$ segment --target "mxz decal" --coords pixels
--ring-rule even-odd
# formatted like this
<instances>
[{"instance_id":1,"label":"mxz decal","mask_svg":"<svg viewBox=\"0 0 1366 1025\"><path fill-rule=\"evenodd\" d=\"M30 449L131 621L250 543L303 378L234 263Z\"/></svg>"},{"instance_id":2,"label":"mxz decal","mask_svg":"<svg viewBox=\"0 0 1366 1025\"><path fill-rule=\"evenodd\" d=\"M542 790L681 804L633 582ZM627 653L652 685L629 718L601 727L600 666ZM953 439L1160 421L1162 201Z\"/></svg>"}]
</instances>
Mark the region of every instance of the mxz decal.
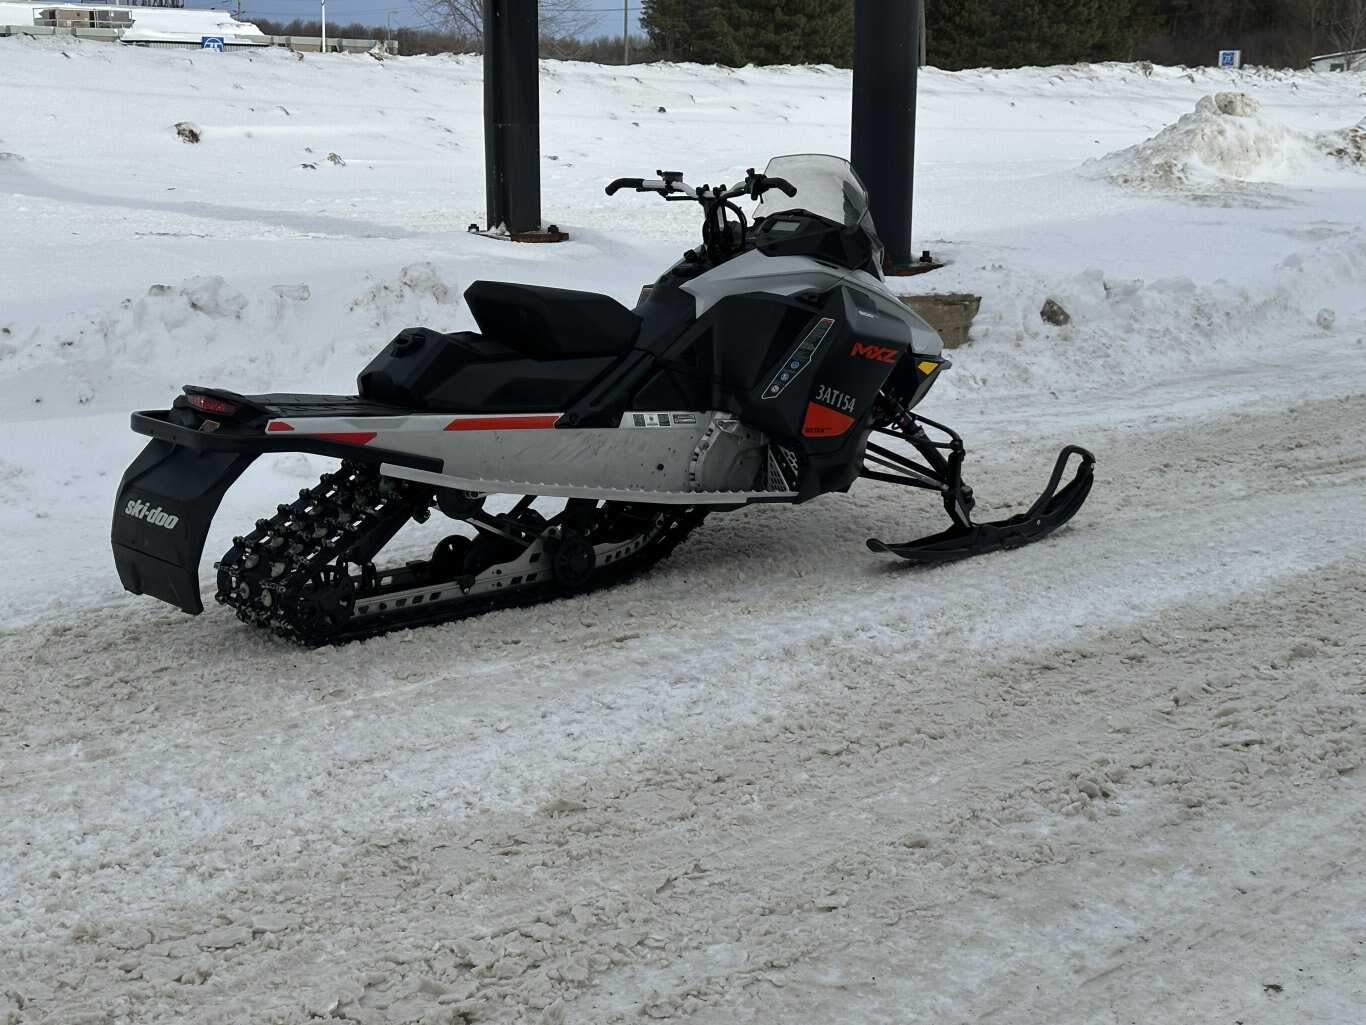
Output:
<instances>
[{"instance_id":1,"label":"mxz decal","mask_svg":"<svg viewBox=\"0 0 1366 1025\"><path fill-rule=\"evenodd\" d=\"M850 352L850 356L858 356L868 359L886 363L895 363L900 354L897 349L871 345L860 342L855 342Z\"/></svg>"}]
</instances>

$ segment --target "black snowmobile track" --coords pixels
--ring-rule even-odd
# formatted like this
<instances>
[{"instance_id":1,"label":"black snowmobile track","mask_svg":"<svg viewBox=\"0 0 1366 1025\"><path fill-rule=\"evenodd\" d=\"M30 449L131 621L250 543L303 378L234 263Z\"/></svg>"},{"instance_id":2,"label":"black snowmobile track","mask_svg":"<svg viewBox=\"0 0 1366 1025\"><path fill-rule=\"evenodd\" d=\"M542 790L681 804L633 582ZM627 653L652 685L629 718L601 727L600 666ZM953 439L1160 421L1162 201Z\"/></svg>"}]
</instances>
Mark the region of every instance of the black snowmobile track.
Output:
<instances>
[{"instance_id":1,"label":"black snowmobile track","mask_svg":"<svg viewBox=\"0 0 1366 1025\"><path fill-rule=\"evenodd\" d=\"M473 572L433 573L434 562L417 562L396 570L376 571L371 563L382 547L410 520L424 521L436 497L432 487L382 476L374 466L348 461L268 519L259 520L251 534L238 538L218 563L218 602L234 609L240 619L284 638L314 647L359 640L409 628L460 620L500 609L528 606L603 589L639 575L667 556L706 517L706 508L605 503L593 518L620 532L627 523L643 527L617 557L582 574L580 565L528 573L513 570L500 580L501 565L515 567L524 549L510 543L500 554L496 535L479 534L492 558ZM556 523L526 519L520 524L530 538ZM498 554L514 556L500 565Z\"/></svg>"}]
</instances>

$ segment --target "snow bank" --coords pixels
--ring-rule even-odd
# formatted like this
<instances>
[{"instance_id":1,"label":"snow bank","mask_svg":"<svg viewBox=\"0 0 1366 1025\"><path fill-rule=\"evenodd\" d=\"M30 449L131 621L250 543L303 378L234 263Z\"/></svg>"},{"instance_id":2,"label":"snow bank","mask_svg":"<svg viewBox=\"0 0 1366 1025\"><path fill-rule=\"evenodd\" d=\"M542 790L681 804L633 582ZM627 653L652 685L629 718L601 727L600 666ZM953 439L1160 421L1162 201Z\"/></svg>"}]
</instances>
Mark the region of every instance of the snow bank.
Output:
<instances>
[{"instance_id":1,"label":"snow bank","mask_svg":"<svg viewBox=\"0 0 1366 1025\"><path fill-rule=\"evenodd\" d=\"M1286 252L1267 276L1241 281L1234 275L1207 282L1179 273L1147 280L1113 273L1098 265L1069 274L1042 274L1029 267L998 267L975 270L976 289L983 295L982 309L973 324L970 348L950 353L957 366L937 387L936 399L990 397L1003 391L1060 394L1150 385L1168 379L1176 366L1187 372L1210 366L1238 365L1262 351L1266 338L1324 334L1337 328L1337 307L1351 312L1350 330L1363 331L1361 282L1366 281L1366 229L1325 232L1310 246ZM1045 298L1056 300L1067 312L1071 321L1059 327L1045 322L1039 312Z\"/></svg>"},{"instance_id":2,"label":"snow bank","mask_svg":"<svg viewBox=\"0 0 1366 1025\"><path fill-rule=\"evenodd\" d=\"M347 391L359 370L399 329L416 324L451 324L461 313L460 288L446 280L432 262L418 261L385 278L368 275L368 288L322 288L299 280L244 292L223 275L196 276L170 283L152 283L143 294L35 324L0 323L0 382L18 399L48 412L82 406L101 411L125 408L135 394L157 390L170 397L185 383L213 383L247 392L309 387Z\"/></svg>"},{"instance_id":3,"label":"snow bank","mask_svg":"<svg viewBox=\"0 0 1366 1025\"><path fill-rule=\"evenodd\" d=\"M1152 138L1094 161L1094 168L1116 184L1182 193L1192 198L1223 198L1256 195L1244 186L1253 183L1299 184L1307 173L1366 169L1366 131L1358 127L1314 134L1297 131L1278 119L1261 114L1259 101L1243 92L1221 92L1202 97L1190 112Z\"/></svg>"}]
</instances>

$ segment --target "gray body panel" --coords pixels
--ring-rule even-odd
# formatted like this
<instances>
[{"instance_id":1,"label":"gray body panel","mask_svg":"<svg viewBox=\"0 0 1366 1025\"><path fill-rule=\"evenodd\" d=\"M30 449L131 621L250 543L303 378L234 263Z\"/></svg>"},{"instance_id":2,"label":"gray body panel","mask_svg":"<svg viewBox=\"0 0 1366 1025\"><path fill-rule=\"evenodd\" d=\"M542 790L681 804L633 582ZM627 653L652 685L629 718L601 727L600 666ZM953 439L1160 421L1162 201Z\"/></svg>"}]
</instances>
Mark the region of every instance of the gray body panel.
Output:
<instances>
[{"instance_id":1,"label":"gray body panel","mask_svg":"<svg viewBox=\"0 0 1366 1025\"><path fill-rule=\"evenodd\" d=\"M441 459L441 473L386 463L381 468L386 475L463 491L680 504L741 504L752 500L795 497L771 465L767 438L725 413L678 411L628 414L616 428L520 428L510 416L498 428L451 430L451 416L312 418L295 422L313 434L365 436L385 450Z\"/></svg>"},{"instance_id":2,"label":"gray body panel","mask_svg":"<svg viewBox=\"0 0 1366 1025\"><path fill-rule=\"evenodd\" d=\"M807 256L767 256L757 250L751 250L681 285L681 289L694 297L698 317L727 296L763 293L786 297L806 293L823 294L840 285L855 289L871 300L873 309L860 315L888 316L901 320L912 334L912 351L919 355L939 357L942 352L942 342L938 334L891 291L882 280L862 270L847 270Z\"/></svg>"}]
</instances>

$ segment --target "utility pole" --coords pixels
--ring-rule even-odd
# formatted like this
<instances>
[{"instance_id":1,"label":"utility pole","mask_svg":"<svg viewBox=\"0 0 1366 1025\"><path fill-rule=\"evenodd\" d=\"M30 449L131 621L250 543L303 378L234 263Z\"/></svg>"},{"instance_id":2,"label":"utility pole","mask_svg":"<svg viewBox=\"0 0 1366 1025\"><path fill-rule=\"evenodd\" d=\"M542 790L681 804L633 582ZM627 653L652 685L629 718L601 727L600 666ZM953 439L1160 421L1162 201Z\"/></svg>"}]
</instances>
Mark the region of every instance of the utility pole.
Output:
<instances>
[{"instance_id":1,"label":"utility pole","mask_svg":"<svg viewBox=\"0 0 1366 1025\"><path fill-rule=\"evenodd\" d=\"M629 65L629 22L628 18L629 0L623 0L623 66Z\"/></svg>"}]
</instances>

